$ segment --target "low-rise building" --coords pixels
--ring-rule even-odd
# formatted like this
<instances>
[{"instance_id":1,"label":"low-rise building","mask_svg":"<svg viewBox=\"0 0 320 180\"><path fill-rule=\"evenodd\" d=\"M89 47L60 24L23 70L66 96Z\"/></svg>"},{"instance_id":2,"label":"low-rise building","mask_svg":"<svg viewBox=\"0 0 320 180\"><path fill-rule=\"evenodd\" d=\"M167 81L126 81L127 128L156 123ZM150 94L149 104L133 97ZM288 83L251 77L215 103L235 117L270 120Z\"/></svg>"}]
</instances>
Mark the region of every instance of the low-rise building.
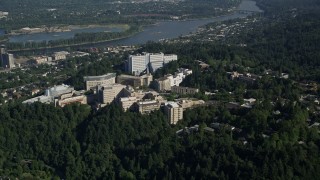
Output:
<instances>
[{"instance_id":1,"label":"low-rise building","mask_svg":"<svg viewBox=\"0 0 320 180\"><path fill-rule=\"evenodd\" d=\"M45 104L49 104L53 102L52 97L43 95L41 96L35 97L24 101L21 103L26 104L31 104L37 102L43 103Z\"/></svg>"},{"instance_id":2,"label":"low-rise building","mask_svg":"<svg viewBox=\"0 0 320 180\"><path fill-rule=\"evenodd\" d=\"M65 60L70 53L66 51L59 51L61 52L57 52L53 53L52 57L54 61L55 60Z\"/></svg>"},{"instance_id":3,"label":"low-rise building","mask_svg":"<svg viewBox=\"0 0 320 180\"><path fill-rule=\"evenodd\" d=\"M29 99L25 101L22 102L26 104L31 104L37 102L39 102L49 104L54 103L55 106L60 106L62 107L68 104L74 103L78 102L82 104L86 104L87 103L86 96L83 95L83 92L79 92L75 91L73 87L66 85L62 84L62 85L52 87L45 90L45 94L44 95ZM38 88L37 90L31 92L39 92Z\"/></svg>"},{"instance_id":4,"label":"low-rise building","mask_svg":"<svg viewBox=\"0 0 320 180\"><path fill-rule=\"evenodd\" d=\"M64 107L66 105L75 103L86 104L87 104L87 97L84 95L77 95L75 96L67 97L59 99L56 99L55 105L57 106Z\"/></svg>"},{"instance_id":5,"label":"low-rise building","mask_svg":"<svg viewBox=\"0 0 320 180\"><path fill-rule=\"evenodd\" d=\"M199 93L199 89L195 88L184 87L178 86L174 86L172 87L171 88L171 92L179 94L184 94L182 95L190 94L194 94Z\"/></svg>"},{"instance_id":6,"label":"low-rise building","mask_svg":"<svg viewBox=\"0 0 320 180\"><path fill-rule=\"evenodd\" d=\"M86 85L86 90L90 90L90 89L94 88L99 85L102 86L110 85L111 84L115 84L116 74L114 73L109 73L104 75L98 76L84 76L84 80Z\"/></svg>"},{"instance_id":7,"label":"low-rise building","mask_svg":"<svg viewBox=\"0 0 320 180\"><path fill-rule=\"evenodd\" d=\"M165 76L156 80L156 87L158 91L170 91L172 86L179 86L186 77L187 76L192 74L192 70L187 69L183 68L179 68L175 73L174 75L168 74ZM169 86L170 83L170 88Z\"/></svg>"},{"instance_id":8,"label":"low-rise building","mask_svg":"<svg viewBox=\"0 0 320 180\"><path fill-rule=\"evenodd\" d=\"M186 127L183 129L179 129L181 130L176 131L176 135L178 136L189 135L191 134L199 131L199 125L195 125L190 127Z\"/></svg>"},{"instance_id":9,"label":"low-rise building","mask_svg":"<svg viewBox=\"0 0 320 180\"><path fill-rule=\"evenodd\" d=\"M62 96L67 97L72 96L72 95L74 92L74 88L70 86L62 84L63 85L60 85L49 88L45 91L45 95L47 96L56 97Z\"/></svg>"},{"instance_id":10,"label":"low-rise building","mask_svg":"<svg viewBox=\"0 0 320 180\"><path fill-rule=\"evenodd\" d=\"M136 105L137 111L142 114L148 114L152 112L152 111L159 110L160 108L160 104L159 102L155 100L150 100L152 101L145 101L137 102Z\"/></svg>"},{"instance_id":11,"label":"low-rise building","mask_svg":"<svg viewBox=\"0 0 320 180\"><path fill-rule=\"evenodd\" d=\"M148 87L152 81L153 80L153 76L150 74L147 74L140 76L122 75L117 76L117 83L125 85L129 85L135 87L140 87L144 86Z\"/></svg>"},{"instance_id":12,"label":"low-rise building","mask_svg":"<svg viewBox=\"0 0 320 180\"><path fill-rule=\"evenodd\" d=\"M0 12L0 20L2 18L6 18L9 14L9 12L1 11Z\"/></svg>"},{"instance_id":13,"label":"low-rise building","mask_svg":"<svg viewBox=\"0 0 320 180\"><path fill-rule=\"evenodd\" d=\"M47 62L48 60L48 56L37 56L39 57L34 57L33 60L34 63L37 64L42 64Z\"/></svg>"},{"instance_id":14,"label":"low-rise building","mask_svg":"<svg viewBox=\"0 0 320 180\"><path fill-rule=\"evenodd\" d=\"M134 103L135 103L139 100L135 97L121 97L119 100L119 104L122 106L123 110L124 111L125 111L129 110L133 108Z\"/></svg>"},{"instance_id":15,"label":"low-rise building","mask_svg":"<svg viewBox=\"0 0 320 180\"><path fill-rule=\"evenodd\" d=\"M289 74L287 73L281 73L280 78L284 79L288 79L289 78Z\"/></svg>"},{"instance_id":16,"label":"low-rise building","mask_svg":"<svg viewBox=\"0 0 320 180\"><path fill-rule=\"evenodd\" d=\"M184 109L192 108L195 107L200 106L205 104L206 103L202 100L194 99L184 98L180 98L182 99L176 99L175 102L177 102L181 108L182 107Z\"/></svg>"},{"instance_id":17,"label":"low-rise building","mask_svg":"<svg viewBox=\"0 0 320 180\"><path fill-rule=\"evenodd\" d=\"M90 54L86 52L76 51L74 53L73 51L70 55L69 53L69 57L80 57L89 56Z\"/></svg>"},{"instance_id":18,"label":"low-rise building","mask_svg":"<svg viewBox=\"0 0 320 180\"><path fill-rule=\"evenodd\" d=\"M32 97L34 95L35 95L40 92L40 89L33 89L31 92Z\"/></svg>"}]
</instances>

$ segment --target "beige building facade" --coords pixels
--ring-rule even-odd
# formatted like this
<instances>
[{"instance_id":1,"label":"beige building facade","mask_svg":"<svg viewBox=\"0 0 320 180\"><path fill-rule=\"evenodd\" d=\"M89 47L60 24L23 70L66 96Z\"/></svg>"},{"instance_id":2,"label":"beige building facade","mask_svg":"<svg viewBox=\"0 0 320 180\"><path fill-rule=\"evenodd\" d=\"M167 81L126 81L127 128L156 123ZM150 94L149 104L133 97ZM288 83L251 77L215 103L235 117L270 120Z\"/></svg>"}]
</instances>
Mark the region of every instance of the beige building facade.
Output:
<instances>
[{"instance_id":1,"label":"beige building facade","mask_svg":"<svg viewBox=\"0 0 320 180\"><path fill-rule=\"evenodd\" d=\"M168 91L172 90L171 89L171 82L169 78L165 77L161 78L160 78L155 81L156 83L156 89L161 92Z\"/></svg>"},{"instance_id":2,"label":"beige building facade","mask_svg":"<svg viewBox=\"0 0 320 180\"><path fill-rule=\"evenodd\" d=\"M121 75L117 76L117 83L125 85L129 85L135 87L140 87L144 86L148 87L152 81L153 80L153 76L150 74L145 74L147 75L137 76L125 75Z\"/></svg>"},{"instance_id":3,"label":"beige building facade","mask_svg":"<svg viewBox=\"0 0 320 180\"><path fill-rule=\"evenodd\" d=\"M122 107L124 112L125 111L126 112L128 110L132 109L134 104L135 103L139 100L135 97L122 97L119 99L119 103Z\"/></svg>"},{"instance_id":4,"label":"beige building facade","mask_svg":"<svg viewBox=\"0 0 320 180\"><path fill-rule=\"evenodd\" d=\"M121 97L121 93L122 91L126 86L119 84L112 84L110 85L102 86L100 90L98 90L98 93L100 97L100 101L104 104L109 104L111 103L116 99Z\"/></svg>"},{"instance_id":5,"label":"beige building facade","mask_svg":"<svg viewBox=\"0 0 320 180\"><path fill-rule=\"evenodd\" d=\"M173 102L169 102L165 103L164 111L166 115L167 116L170 123L171 124L175 124L179 121L183 119L183 108L178 105L177 103Z\"/></svg>"},{"instance_id":6,"label":"beige building facade","mask_svg":"<svg viewBox=\"0 0 320 180\"><path fill-rule=\"evenodd\" d=\"M182 95L191 94L195 94L199 92L199 89L195 88L184 87L178 86L174 86L172 87L171 88L171 92L179 94L184 94Z\"/></svg>"},{"instance_id":7,"label":"beige building facade","mask_svg":"<svg viewBox=\"0 0 320 180\"><path fill-rule=\"evenodd\" d=\"M90 89L94 88L99 85L101 86L105 86L113 84L115 84L116 74L114 73L109 73L104 75L98 76L84 76L84 80L86 85L86 90L90 90Z\"/></svg>"},{"instance_id":8,"label":"beige building facade","mask_svg":"<svg viewBox=\"0 0 320 180\"><path fill-rule=\"evenodd\" d=\"M82 96L68 97L63 99L57 100L56 105L57 106L64 107L66 105L74 103L87 104L87 99L85 95L80 95Z\"/></svg>"},{"instance_id":9,"label":"beige building facade","mask_svg":"<svg viewBox=\"0 0 320 180\"><path fill-rule=\"evenodd\" d=\"M160 109L160 103L154 100L150 100L152 101L144 101L135 103L137 104L137 106L139 113L144 114L148 114L152 112L153 111Z\"/></svg>"}]
</instances>

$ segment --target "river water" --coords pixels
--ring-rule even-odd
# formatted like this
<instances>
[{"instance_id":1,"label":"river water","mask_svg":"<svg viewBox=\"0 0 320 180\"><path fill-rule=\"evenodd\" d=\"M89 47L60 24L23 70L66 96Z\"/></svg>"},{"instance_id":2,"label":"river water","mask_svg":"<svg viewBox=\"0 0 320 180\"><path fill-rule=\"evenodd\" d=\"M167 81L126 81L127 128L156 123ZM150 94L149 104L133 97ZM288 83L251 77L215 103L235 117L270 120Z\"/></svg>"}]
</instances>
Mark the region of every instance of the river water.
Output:
<instances>
[{"instance_id":1,"label":"river water","mask_svg":"<svg viewBox=\"0 0 320 180\"><path fill-rule=\"evenodd\" d=\"M75 46L73 47L77 48L100 47L122 45L132 45L143 44L149 41L158 41L162 39L169 39L174 38L194 32L201 26L205 25L209 23L229 20L238 18L242 18L248 16L248 14L246 14L235 12L235 13L223 16L213 18L182 21L166 21L158 22L156 25L147 27L141 32L133 36L123 39L100 43L94 43L85 45ZM72 31L70 32L64 32L58 36L56 33L40 33L36 34L22 35L14 36L10 37L10 42L25 42L29 40L40 41L47 40L54 37L54 38L59 39L69 37L67 38L72 38L75 33L79 33L79 31ZM262 12L262 10L257 7L255 1L247 0L243 0L237 9L243 11ZM97 28L85 29L84 33L85 32L100 32L105 30ZM54 51L66 49L67 48L55 48L50 50L41 50L42 52L47 51ZM107 30L110 31L110 29Z\"/></svg>"}]
</instances>

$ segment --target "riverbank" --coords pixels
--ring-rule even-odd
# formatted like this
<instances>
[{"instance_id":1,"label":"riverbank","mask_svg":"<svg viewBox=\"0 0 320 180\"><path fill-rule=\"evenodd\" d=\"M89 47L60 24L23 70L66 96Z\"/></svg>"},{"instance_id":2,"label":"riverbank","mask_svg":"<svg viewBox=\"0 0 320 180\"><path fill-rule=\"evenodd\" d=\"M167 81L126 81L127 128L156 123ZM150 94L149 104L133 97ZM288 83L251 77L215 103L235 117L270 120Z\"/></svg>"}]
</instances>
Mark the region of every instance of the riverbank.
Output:
<instances>
[{"instance_id":1,"label":"riverbank","mask_svg":"<svg viewBox=\"0 0 320 180\"><path fill-rule=\"evenodd\" d=\"M106 40L97 41L93 42L88 42L80 43L65 45L51 46L35 48L28 48L13 50L8 49L7 51L13 53L18 52L29 51L40 50L44 50L60 48L74 47L81 46L90 45L92 44L105 43L113 41L115 41L128 38L143 31L142 27L141 29L140 27L139 30L129 35L117 38Z\"/></svg>"},{"instance_id":2,"label":"riverbank","mask_svg":"<svg viewBox=\"0 0 320 180\"><path fill-rule=\"evenodd\" d=\"M124 30L124 31L130 28L131 27L127 24L110 24L106 25L98 24L91 24L87 25L61 25L50 27L44 26L33 28L25 27L17 30L13 30L9 33L7 34L8 36L23 35L41 33L49 33L66 32L79 29L96 28L100 27L105 28L120 28Z\"/></svg>"},{"instance_id":3,"label":"riverbank","mask_svg":"<svg viewBox=\"0 0 320 180\"><path fill-rule=\"evenodd\" d=\"M19 48L8 50L11 52L29 51L38 50L48 50L57 48L61 48L83 46L105 43L121 40L129 38L134 36L144 31L145 29L154 27L164 22L174 22L172 23L179 22L186 22L203 20L207 20L226 17L234 14L236 12L230 12L230 13L217 16L213 17L205 17L197 19L182 20L166 21L157 21L152 24L142 25L138 26L138 31L134 31L128 35L122 37L109 39L108 40L94 41L80 43L51 46L42 47L30 48ZM90 28L101 27L105 27L107 26L101 25L89 25L75 26L71 25L68 27L75 29ZM112 25L108 25L108 27L120 27L127 30L131 27L127 24L121 24L123 25L115 24L110 24ZM161 34L163 32L157 31L156 33L152 33L153 37L154 36ZM69 39L65 39L68 40L72 40L73 38Z\"/></svg>"},{"instance_id":4,"label":"riverbank","mask_svg":"<svg viewBox=\"0 0 320 180\"><path fill-rule=\"evenodd\" d=\"M249 15L245 13L243 14L236 11L240 9L234 9L234 11L221 15L213 17L209 17L186 20L176 20L166 21L162 20L158 21L153 21L153 24L142 25L136 26L134 31L127 33L123 36L119 37L119 35L115 34L116 38L112 38L113 35L109 35L110 39L99 41L94 41L100 38L91 38L93 35L90 33L78 34L81 36L78 40L86 39L86 42L82 43L78 41L79 42L75 44L71 44L73 39L65 39L66 45L61 45L38 48L21 48L16 46L16 50L10 50L13 52L25 51L40 52L50 52L58 50L63 50L64 47L89 48L93 46L98 47L114 46L125 45L132 45L143 44L149 41L158 41L161 39L173 39L197 31L197 28L209 23L229 20L232 19L243 18ZM255 1L244 1L250 3L247 5L255 5ZM97 37L98 36L104 33L96 33ZM253 7L247 6L249 11Z\"/></svg>"}]
</instances>

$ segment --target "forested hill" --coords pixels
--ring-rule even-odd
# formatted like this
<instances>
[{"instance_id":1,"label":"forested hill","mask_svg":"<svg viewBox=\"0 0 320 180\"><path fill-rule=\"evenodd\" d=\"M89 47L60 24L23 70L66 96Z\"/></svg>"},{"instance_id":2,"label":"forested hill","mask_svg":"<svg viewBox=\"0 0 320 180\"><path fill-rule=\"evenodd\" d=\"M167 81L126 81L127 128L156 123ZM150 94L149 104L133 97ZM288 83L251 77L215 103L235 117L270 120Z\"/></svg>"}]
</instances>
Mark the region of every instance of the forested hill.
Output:
<instances>
[{"instance_id":1,"label":"forested hill","mask_svg":"<svg viewBox=\"0 0 320 180\"><path fill-rule=\"evenodd\" d=\"M11 105L0 108L1 115L0 140L0 177L5 179L10 177L46 179L50 177L72 179L254 179L301 178L312 179L318 176L320 171L319 146L320 138L316 128L309 129L304 120L308 117L307 112L296 106L288 105L279 109L287 113L283 122L277 124L272 114L273 108L267 104L262 105L249 112L239 112L230 114L226 108L205 107L186 111L184 122L176 127L170 127L164 115L159 110L151 115L141 115L130 112L125 113L115 105L111 105L97 113L90 113L89 107L79 105L67 106L62 109L38 103L30 106L22 105ZM202 130L206 125L212 122L215 116L221 122L234 124L243 129L248 135L248 145L237 139L241 134L224 131L212 133ZM179 129L194 124L200 124L200 131L184 137L178 137L174 132ZM263 138L259 132L271 127L278 132L267 138Z\"/></svg>"},{"instance_id":2,"label":"forested hill","mask_svg":"<svg viewBox=\"0 0 320 180\"><path fill-rule=\"evenodd\" d=\"M272 14L272 13L284 11L286 10L295 8L300 9L307 9L310 11L317 11L320 6L320 1L316 0L256 0L258 5L268 13Z\"/></svg>"},{"instance_id":3,"label":"forested hill","mask_svg":"<svg viewBox=\"0 0 320 180\"><path fill-rule=\"evenodd\" d=\"M13 29L18 29L24 27L37 27L45 25L48 26L92 24L121 23L128 23L152 20L153 23L155 19L170 19L171 16L180 16L185 18L213 16L227 13L229 8L237 6L240 2L240 0L208 0L166 1L131 1L123 0L119 1L105 0L71 0L67 1L61 0L54 1L46 0L27 0L23 1L13 0L2 0L0 6L0 11L4 11L9 12L8 17L0 19L0 27L9 31Z\"/></svg>"},{"instance_id":4,"label":"forested hill","mask_svg":"<svg viewBox=\"0 0 320 180\"><path fill-rule=\"evenodd\" d=\"M217 103L184 111L184 119L174 126L169 125L167 118L162 111L156 111L148 115L142 115L135 112L125 112L116 104L111 104L97 111L92 110L89 106L76 104L61 108L39 103L29 105L21 104L19 100L0 105L0 179L153 179L303 179L320 179L320 105L312 97L319 97L320 74L319 69L319 33L320 27L318 11L290 10L291 7L272 15L266 13L262 21L240 35L235 39L217 43L213 42L157 43L147 43L140 51L174 53L179 54L179 59L157 72L156 76L174 72L181 66L190 68L194 71L182 84L187 86L200 88L201 93L194 96ZM120 66L123 60L111 58L80 67L76 72L65 72L72 77L68 81L81 87L82 76L108 73L112 71L119 72L114 68ZM244 73L249 72L264 75L254 83L247 83L228 78L227 73L233 71ZM258 103L251 108L231 109L224 102L243 101L245 98L256 98ZM213 132L208 129L212 122L230 125ZM187 131L179 136L176 131L199 124L199 131ZM200 59L209 65L206 69L201 69L195 59ZM272 9L277 4L275 0L269 1L262 1ZM288 72L289 78L277 78L277 73ZM265 75L264 71L271 68L276 75ZM246 47L237 46L240 41L248 42ZM212 96L205 95L204 91L214 92ZM230 130L229 126L236 127L234 131ZM72 67L72 62L64 61ZM292 1L284 0L278 3ZM90 61L84 57L83 61Z\"/></svg>"}]
</instances>

